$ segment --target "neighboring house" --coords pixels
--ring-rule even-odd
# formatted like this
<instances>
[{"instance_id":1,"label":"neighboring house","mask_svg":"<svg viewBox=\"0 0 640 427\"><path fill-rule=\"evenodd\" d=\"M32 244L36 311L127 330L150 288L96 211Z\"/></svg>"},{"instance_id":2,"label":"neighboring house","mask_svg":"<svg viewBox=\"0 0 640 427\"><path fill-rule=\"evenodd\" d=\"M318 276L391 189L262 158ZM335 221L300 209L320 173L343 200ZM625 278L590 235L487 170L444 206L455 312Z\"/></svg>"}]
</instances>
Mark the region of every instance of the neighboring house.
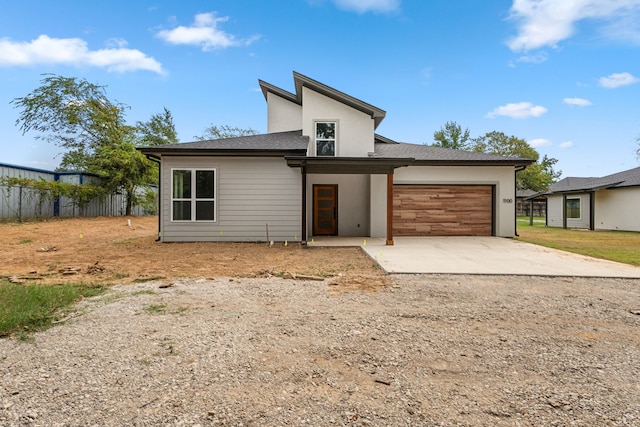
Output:
<instances>
[{"instance_id":1,"label":"neighboring house","mask_svg":"<svg viewBox=\"0 0 640 427\"><path fill-rule=\"evenodd\" d=\"M580 228L594 230L615 230L640 231L640 216L637 211L640 206L640 167L599 178L567 177L552 185L547 193L547 226L569 228Z\"/></svg>"},{"instance_id":2,"label":"neighboring house","mask_svg":"<svg viewBox=\"0 0 640 427\"><path fill-rule=\"evenodd\" d=\"M298 73L294 73L295 94L262 81L258 82L267 103L268 134L140 148L144 154L160 163L160 234L162 241L308 241L313 236L385 237L388 244L393 244L393 236L481 235L511 237L515 236L515 172L531 164L531 160L402 143L378 135L374 132L386 115L385 111Z\"/></svg>"}]
</instances>

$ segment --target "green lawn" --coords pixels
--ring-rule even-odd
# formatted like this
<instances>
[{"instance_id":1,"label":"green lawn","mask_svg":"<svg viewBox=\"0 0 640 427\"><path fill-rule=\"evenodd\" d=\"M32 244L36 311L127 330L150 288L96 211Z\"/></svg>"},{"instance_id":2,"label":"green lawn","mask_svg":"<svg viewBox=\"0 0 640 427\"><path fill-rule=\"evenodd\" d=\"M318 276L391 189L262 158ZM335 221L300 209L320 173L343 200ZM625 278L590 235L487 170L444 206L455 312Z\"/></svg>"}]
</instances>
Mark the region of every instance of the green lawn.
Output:
<instances>
[{"instance_id":1,"label":"green lawn","mask_svg":"<svg viewBox=\"0 0 640 427\"><path fill-rule=\"evenodd\" d=\"M10 283L6 280L0 278L0 338L17 332L23 339L28 333L47 328L52 322L64 314L74 303L83 298L97 295L105 292L107 288L102 286L76 285L71 284L53 285L41 285L29 284L29 285Z\"/></svg>"},{"instance_id":2,"label":"green lawn","mask_svg":"<svg viewBox=\"0 0 640 427\"><path fill-rule=\"evenodd\" d=\"M633 265L640 266L640 233L634 232L612 231L592 231L572 229L565 229L545 226L544 217L534 217L534 226L529 226L529 217L518 217L517 224L519 237L517 239L522 241L571 252Z\"/></svg>"}]
</instances>

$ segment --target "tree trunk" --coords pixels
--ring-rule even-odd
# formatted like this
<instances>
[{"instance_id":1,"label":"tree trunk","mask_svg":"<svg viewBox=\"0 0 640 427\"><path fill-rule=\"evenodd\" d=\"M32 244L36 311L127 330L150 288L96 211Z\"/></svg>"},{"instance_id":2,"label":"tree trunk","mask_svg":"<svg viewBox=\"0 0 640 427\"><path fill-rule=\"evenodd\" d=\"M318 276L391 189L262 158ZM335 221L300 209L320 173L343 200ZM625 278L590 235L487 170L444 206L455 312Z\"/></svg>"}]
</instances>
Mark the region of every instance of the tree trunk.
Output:
<instances>
[{"instance_id":1,"label":"tree trunk","mask_svg":"<svg viewBox=\"0 0 640 427\"><path fill-rule=\"evenodd\" d=\"M125 215L127 216L131 216L133 201L134 197L132 192L135 190L127 189L125 191L126 202Z\"/></svg>"},{"instance_id":2,"label":"tree trunk","mask_svg":"<svg viewBox=\"0 0 640 427\"><path fill-rule=\"evenodd\" d=\"M132 199L130 195L128 194L127 193L126 202L125 216L129 216L131 215L132 207Z\"/></svg>"}]
</instances>

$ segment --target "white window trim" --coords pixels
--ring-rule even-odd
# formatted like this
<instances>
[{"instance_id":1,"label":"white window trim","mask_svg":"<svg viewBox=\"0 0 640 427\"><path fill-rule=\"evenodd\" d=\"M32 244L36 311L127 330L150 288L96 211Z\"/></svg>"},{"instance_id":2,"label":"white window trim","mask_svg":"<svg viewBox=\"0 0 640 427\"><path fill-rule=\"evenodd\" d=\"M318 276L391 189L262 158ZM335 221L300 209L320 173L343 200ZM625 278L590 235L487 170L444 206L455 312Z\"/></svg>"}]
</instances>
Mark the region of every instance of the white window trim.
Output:
<instances>
[{"instance_id":1,"label":"white window trim","mask_svg":"<svg viewBox=\"0 0 640 427\"><path fill-rule=\"evenodd\" d=\"M565 203L565 215L567 220L573 220L577 221L582 219L582 198L580 197L567 197ZM579 217L575 218L572 218L568 217L567 212L566 203L570 200L578 200L579 204Z\"/></svg>"},{"instance_id":2,"label":"white window trim","mask_svg":"<svg viewBox=\"0 0 640 427\"><path fill-rule=\"evenodd\" d=\"M200 223L217 223L218 215L218 205L217 201L218 189L218 180L219 178L217 168L187 167L177 167L171 168L170 175L170 218L171 222L182 223L191 223L195 222ZM196 171L214 171L214 198L196 198L195 191ZM175 170L186 171L191 171L191 187L193 190L191 198L174 198L173 195L174 181L173 183L174 173ZM196 220L196 201L214 201L214 206L214 220ZM173 209L174 201L191 201L191 220L174 220Z\"/></svg>"},{"instance_id":3,"label":"white window trim","mask_svg":"<svg viewBox=\"0 0 640 427\"><path fill-rule=\"evenodd\" d=\"M338 139L339 121L335 119L329 119L325 120L314 120L313 125L314 145L313 149L316 157L338 157ZM335 138L333 139L334 143L334 156L318 156L317 145L318 141L317 136L317 123L333 123L335 126ZM332 139L322 139L322 141L329 141Z\"/></svg>"}]
</instances>

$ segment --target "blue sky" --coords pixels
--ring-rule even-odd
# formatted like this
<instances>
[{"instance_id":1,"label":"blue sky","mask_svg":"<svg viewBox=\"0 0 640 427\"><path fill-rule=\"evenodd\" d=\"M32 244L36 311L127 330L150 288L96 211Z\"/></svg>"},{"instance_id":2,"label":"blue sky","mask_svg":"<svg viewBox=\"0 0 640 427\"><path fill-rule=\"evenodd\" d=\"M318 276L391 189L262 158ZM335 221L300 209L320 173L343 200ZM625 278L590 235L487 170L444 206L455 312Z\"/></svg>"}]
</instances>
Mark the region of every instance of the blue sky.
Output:
<instances>
[{"instance_id":1,"label":"blue sky","mask_svg":"<svg viewBox=\"0 0 640 427\"><path fill-rule=\"evenodd\" d=\"M82 78L107 87L107 96L129 106L127 121L146 120L165 106L172 112L181 142L191 141L211 124L250 127L266 133L266 104L257 84L258 78L293 92L292 71L296 71L388 111L377 132L395 140L413 143L433 143L433 133L450 120L469 128L473 137L496 130L528 140L540 153L556 158L564 176L601 176L639 166L635 153L640 132L640 0L430 0L333 0L107 1L98 2L33 0L26 2L0 0L0 162L49 169L58 166L60 148L21 134L15 123L19 113L9 102L36 89L45 73Z\"/></svg>"}]
</instances>

